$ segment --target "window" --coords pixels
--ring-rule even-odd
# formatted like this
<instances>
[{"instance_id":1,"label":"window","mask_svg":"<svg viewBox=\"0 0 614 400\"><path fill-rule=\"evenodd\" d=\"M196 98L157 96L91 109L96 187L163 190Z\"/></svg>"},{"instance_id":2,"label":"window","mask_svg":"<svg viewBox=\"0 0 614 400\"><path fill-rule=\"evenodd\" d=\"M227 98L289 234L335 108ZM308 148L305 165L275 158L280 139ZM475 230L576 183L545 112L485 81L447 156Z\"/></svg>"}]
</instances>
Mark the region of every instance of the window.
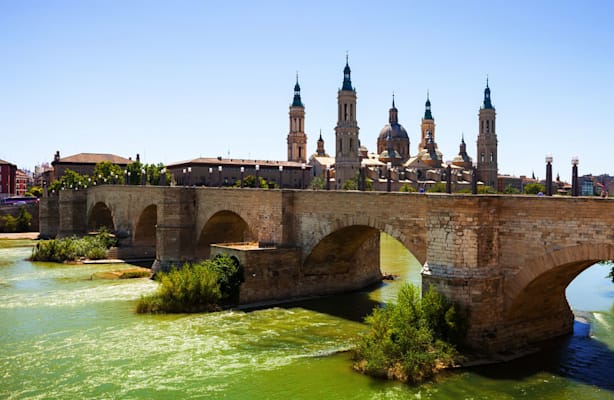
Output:
<instances>
[{"instance_id":1,"label":"window","mask_svg":"<svg viewBox=\"0 0 614 400\"><path fill-rule=\"evenodd\" d=\"M480 154L480 159L482 163L485 161L485 156L483 152Z\"/></svg>"}]
</instances>

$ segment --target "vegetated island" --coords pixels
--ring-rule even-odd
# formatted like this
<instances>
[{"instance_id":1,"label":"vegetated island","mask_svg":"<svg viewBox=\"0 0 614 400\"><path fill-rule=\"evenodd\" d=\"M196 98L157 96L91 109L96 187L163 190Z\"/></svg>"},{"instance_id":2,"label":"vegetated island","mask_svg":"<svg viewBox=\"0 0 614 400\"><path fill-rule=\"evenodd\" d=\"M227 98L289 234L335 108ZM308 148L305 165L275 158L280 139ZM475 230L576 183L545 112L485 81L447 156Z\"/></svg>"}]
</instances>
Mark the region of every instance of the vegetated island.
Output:
<instances>
[{"instance_id":1,"label":"vegetated island","mask_svg":"<svg viewBox=\"0 0 614 400\"><path fill-rule=\"evenodd\" d=\"M466 329L465 319L457 306L440 294L431 285L421 299L419 288L410 284L404 284L397 295L397 301L376 309L364 320L369 326L368 331L360 336L353 351L354 369L368 375L400 381L406 383L418 383L433 378L439 371L454 366L461 356L457 349L465 335Z\"/></svg>"},{"instance_id":2,"label":"vegetated island","mask_svg":"<svg viewBox=\"0 0 614 400\"><path fill-rule=\"evenodd\" d=\"M32 261L73 262L81 261L86 259L93 260L106 259L108 255L108 250L117 244L116 238L105 229L101 229L97 234L86 236L79 238L74 236L60 239L43 240L37 243L33 249L30 259Z\"/></svg>"}]
</instances>

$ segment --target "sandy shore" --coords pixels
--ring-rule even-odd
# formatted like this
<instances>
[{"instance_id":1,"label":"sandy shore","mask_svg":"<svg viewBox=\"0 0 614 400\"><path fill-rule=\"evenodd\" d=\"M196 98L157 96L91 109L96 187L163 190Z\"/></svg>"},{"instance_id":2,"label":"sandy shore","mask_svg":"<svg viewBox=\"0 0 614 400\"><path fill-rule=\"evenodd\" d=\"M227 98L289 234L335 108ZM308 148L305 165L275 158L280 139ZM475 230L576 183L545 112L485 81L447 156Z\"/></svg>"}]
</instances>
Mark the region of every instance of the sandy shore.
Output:
<instances>
[{"instance_id":1,"label":"sandy shore","mask_svg":"<svg viewBox=\"0 0 614 400\"><path fill-rule=\"evenodd\" d=\"M39 235L39 232L24 232L20 233L0 233L0 239L37 239Z\"/></svg>"}]
</instances>

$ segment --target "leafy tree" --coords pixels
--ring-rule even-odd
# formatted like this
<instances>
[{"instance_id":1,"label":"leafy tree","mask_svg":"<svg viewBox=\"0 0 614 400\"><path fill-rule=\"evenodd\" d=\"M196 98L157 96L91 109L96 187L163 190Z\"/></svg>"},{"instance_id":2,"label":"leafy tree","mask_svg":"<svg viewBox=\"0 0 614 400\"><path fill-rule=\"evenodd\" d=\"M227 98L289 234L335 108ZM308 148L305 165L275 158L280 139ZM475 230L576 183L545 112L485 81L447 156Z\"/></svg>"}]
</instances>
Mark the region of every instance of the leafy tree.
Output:
<instances>
[{"instance_id":1,"label":"leafy tree","mask_svg":"<svg viewBox=\"0 0 614 400\"><path fill-rule=\"evenodd\" d=\"M520 190L514 187L510 184L509 184L505 186L503 193L506 194L519 194L521 193Z\"/></svg>"},{"instance_id":2,"label":"leafy tree","mask_svg":"<svg viewBox=\"0 0 614 400\"><path fill-rule=\"evenodd\" d=\"M268 188L268 186L267 181L263 178L259 176L258 179L258 183L257 185L256 178L254 175L248 175L244 177L243 184L244 187L253 188ZM234 185L234 187L240 187L240 180L237 180Z\"/></svg>"},{"instance_id":3,"label":"leafy tree","mask_svg":"<svg viewBox=\"0 0 614 400\"><path fill-rule=\"evenodd\" d=\"M50 184L49 189L55 191L62 189L67 189L86 188L88 180L86 175L81 175L76 172L69 169L66 169L63 175L58 179L56 179Z\"/></svg>"},{"instance_id":4,"label":"leafy tree","mask_svg":"<svg viewBox=\"0 0 614 400\"><path fill-rule=\"evenodd\" d=\"M413 186L406 182L400 187L400 192L417 192L417 191Z\"/></svg>"},{"instance_id":5,"label":"leafy tree","mask_svg":"<svg viewBox=\"0 0 614 400\"><path fill-rule=\"evenodd\" d=\"M117 184L124 184L124 172L121 167L108 161L103 161L95 165L92 178L97 184L110 184L114 183Z\"/></svg>"},{"instance_id":6,"label":"leafy tree","mask_svg":"<svg viewBox=\"0 0 614 400\"><path fill-rule=\"evenodd\" d=\"M31 196L39 198L41 198L43 193L43 189L39 186L32 186L31 189L30 187L26 193L26 196Z\"/></svg>"},{"instance_id":7,"label":"leafy tree","mask_svg":"<svg viewBox=\"0 0 614 400\"><path fill-rule=\"evenodd\" d=\"M343 183L342 188L344 190L360 190L360 173L356 173L354 177L350 179L349 179ZM366 178L365 183L365 190L370 191L374 190L373 189L373 182L370 178Z\"/></svg>"},{"instance_id":8,"label":"leafy tree","mask_svg":"<svg viewBox=\"0 0 614 400\"><path fill-rule=\"evenodd\" d=\"M151 185L160 185L161 181L162 171L165 167L163 163L159 163L157 164L146 164L145 166L147 177L147 182ZM171 172L165 169L166 182L166 186L170 185L172 178Z\"/></svg>"},{"instance_id":9,"label":"leafy tree","mask_svg":"<svg viewBox=\"0 0 614 400\"><path fill-rule=\"evenodd\" d=\"M326 185L326 183L325 178L319 176L315 176L312 180L309 187L310 189L317 190L325 189Z\"/></svg>"},{"instance_id":10,"label":"leafy tree","mask_svg":"<svg viewBox=\"0 0 614 400\"><path fill-rule=\"evenodd\" d=\"M524 193L527 194L532 194L545 193L545 186L539 183L530 183L524 186Z\"/></svg>"}]
</instances>

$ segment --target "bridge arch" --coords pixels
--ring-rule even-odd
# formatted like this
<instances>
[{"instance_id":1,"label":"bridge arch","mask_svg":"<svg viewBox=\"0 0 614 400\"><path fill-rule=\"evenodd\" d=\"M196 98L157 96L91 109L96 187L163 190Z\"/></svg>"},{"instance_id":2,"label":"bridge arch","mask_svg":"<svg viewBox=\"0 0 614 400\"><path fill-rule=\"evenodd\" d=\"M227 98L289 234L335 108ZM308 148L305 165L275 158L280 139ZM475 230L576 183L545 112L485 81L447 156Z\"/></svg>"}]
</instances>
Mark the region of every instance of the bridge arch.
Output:
<instances>
[{"instance_id":1,"label":"bridge arch","mask_svg":"<svg viewBox=\"0 0 614 400\"><path fill-rule=\"evenodd\" d=\"M103 201L96 202L89 213L88 222L88 231L95 231L99 230L103 227L107 228L111 232L115 231L115 226L114 222L113 215L110 209Z\"/></svg>"},{"instance_id":2,"label":"bridge arch","mask_svg":"<svg viewBox=\"0 0 614 400\"><path fill-rule=\"evenodd\" d=\"M209 258L210 252L210 245L214 243L221 243L244 242L254 240L253 235L245 219L233 211L227 210L223 210L215 213L208 219L200 231L196 248L196 259L205 259Z\"/></svg>"},{"instance_id":3,"label":"bridge arch","mask_svg":"<svg viewBox=\"0 0 614 400\"><path fill-rule=\"evenodd\" d=\"M504 284L506 320L511 321L541 319L563 314L571 315L571 311L565 295L565 291L568 285L582 272L599 261L614 259L614 245L607 243L598 243L596 244L584 244L557 250L531 260Z\"/></svg>"},{"instance_id":4,"label":"bridge arch","mask_svg":"<svg viewBox=\"0 0 614 400\"><path fill-rule=\"evenodd\" d=\"M150 247L156 248L156 229L158 217L157 216L157 207L154 203L146 207L140 214L136 223L133 242L135 246Z\"/></svg>"}]
</instances>

